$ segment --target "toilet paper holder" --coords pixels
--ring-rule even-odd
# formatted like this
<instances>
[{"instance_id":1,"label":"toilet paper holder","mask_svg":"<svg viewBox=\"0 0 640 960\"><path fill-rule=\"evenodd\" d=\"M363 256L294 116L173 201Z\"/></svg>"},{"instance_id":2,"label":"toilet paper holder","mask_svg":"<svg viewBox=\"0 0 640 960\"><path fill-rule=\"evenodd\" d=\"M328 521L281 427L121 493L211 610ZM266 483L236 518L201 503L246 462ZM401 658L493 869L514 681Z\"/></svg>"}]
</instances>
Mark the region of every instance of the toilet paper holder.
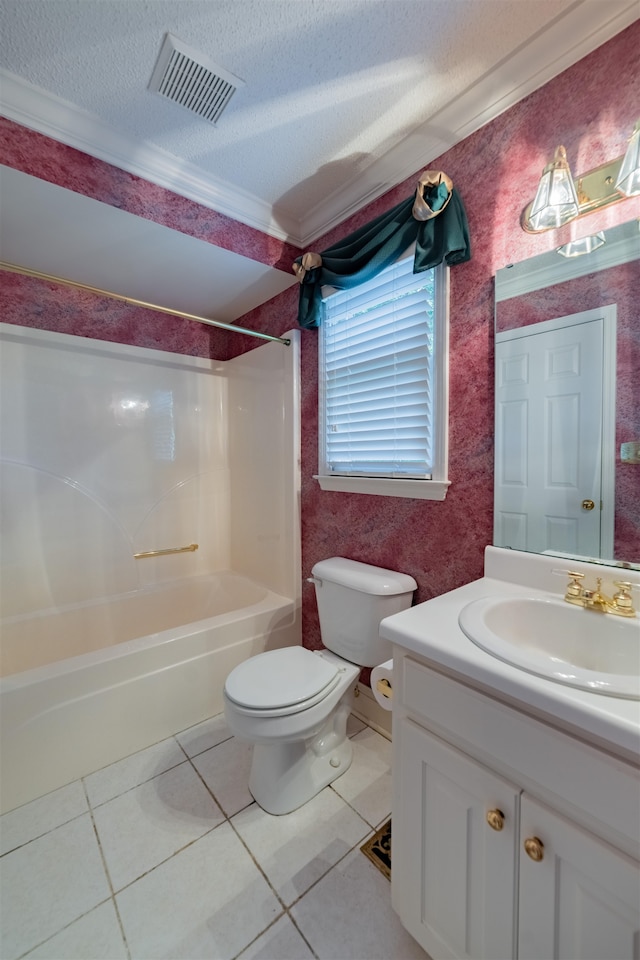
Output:
<instances>
[{"instance_id":1,"label":"toilet paper holder","mask_svg":"<svg viewBox=\"0 0 640 960\"><path fill-rule=\"evenodd\" d=\"M393 699L393 692L392 687L389 681L385 678L377 679L376 686L376 690L384 697L388 699Z\"/></svg>"}]
</instances>

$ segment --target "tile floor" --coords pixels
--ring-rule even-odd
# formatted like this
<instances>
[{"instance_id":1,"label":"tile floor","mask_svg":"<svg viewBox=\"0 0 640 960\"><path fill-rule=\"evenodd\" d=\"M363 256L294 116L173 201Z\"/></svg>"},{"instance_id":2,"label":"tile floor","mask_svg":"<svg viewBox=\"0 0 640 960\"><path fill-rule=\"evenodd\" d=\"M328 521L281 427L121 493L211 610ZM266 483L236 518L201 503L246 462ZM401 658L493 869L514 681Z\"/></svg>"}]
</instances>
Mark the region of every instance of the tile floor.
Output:
<instances>
[{"instance_id":1,"label":"tile floor","mask_svg":"<svg viewBox=\"0 0 640 960\"><path fill-rule=\"evenodd\" d=\"M352 716L349 731L356 749L351 769L302 808L281 818L268 815L253 802L247 786L251 748L232 737L220 715L0 817L1 960L92 960L225 958L243 960L429 960L401 926L391 908L389 882L360 850L360 846L390 815L390 742Z\"/></svg>"}]
</instances>

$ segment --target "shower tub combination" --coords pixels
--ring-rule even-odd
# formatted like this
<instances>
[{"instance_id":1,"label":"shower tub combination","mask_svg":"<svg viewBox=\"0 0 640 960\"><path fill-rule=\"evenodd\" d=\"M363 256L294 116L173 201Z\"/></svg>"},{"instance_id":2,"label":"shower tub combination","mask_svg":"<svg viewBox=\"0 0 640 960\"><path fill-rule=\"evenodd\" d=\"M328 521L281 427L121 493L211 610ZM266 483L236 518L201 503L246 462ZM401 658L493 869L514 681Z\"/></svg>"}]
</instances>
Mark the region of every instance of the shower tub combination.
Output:
<instances>
[{"instance_id":1,"label":"shower tub combination","mask_svg":"<svg viewBox=\"0 0 640 960\"><path fill-rule=\"evenodd\" d=\"M300 643L296 601L280 596L240 574L228 571L155 586L98 603L83 603L49 612L6 618L2 624L3 677L0 681L0 753L2 758L1 811L10 809L157 742L223 710L223 682L233 666L264 650Z\"/></svg>"},{"instance_id":2,"label":"shower tub combination","mask_svg":"<svg viewBox=\"0 0 640 960\"><path fill-rule=\"evenodd\" d=\"M289 347L272 342L227 361L209 360L0 323L2 554L0 558L0 810L6 811L157 742L222 711L224 680L237 663L263 650L300 643L299 460L299 332L291 331Z\"/></svg>"}]
</instances>

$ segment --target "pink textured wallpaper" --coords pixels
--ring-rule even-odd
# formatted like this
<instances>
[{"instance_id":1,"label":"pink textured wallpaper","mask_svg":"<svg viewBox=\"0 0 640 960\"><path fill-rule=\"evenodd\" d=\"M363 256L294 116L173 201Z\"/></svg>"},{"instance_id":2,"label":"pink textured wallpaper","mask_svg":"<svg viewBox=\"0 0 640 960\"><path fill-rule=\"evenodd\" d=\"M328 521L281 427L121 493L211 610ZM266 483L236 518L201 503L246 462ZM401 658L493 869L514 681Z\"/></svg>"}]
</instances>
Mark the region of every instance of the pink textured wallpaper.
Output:
<instances>
[{"instance_id":1,"label":"pink textured wallpaper","mask_svg":"<svg viewBox=\"0 0 640 960\"><path fill-rule=\"evenodd\" d=\"M26 173L152 221L266 264L288 270L291 262L299 253L296 247L265 234L143 179L19 125L0 116L0 162Z\"/></svg>"},{"instance_id":2,"label":"pink textured wallpaper","mask_svg":"<svg viewBox=\"0 0 640 960\"><path fill-rule=\"evenodd\" d=\"M156 185L6 119L0 116L0 162L6 165L194 237L274 267L289 270L291 263L300 252L297 247L276 239ZM0 284L4 305L4 321L145 347L224 360L232 356L231 333L178 318L137 308L59 285L1 272ZM256 340L242 337L242 346L234 345L236 353L255 347Z\"/></svg>"},{"instance_id":3,"label":"pink textured wallpaper","mask_svg":"<svg viewBox=\"0 0 640 960\"><path fill-rule=\"evenodd\" d=\"M493 277L497 269L548 250L568 240L577 227L589 233L631 218L633 202L622 204L557 231L534 236L525 234L519 227L520 211L533 196L540 173L558 143L564 143L575 175L623 152L637 115L637 77L640 73L640 23L637 23L437 159L425 156L423 165L443 169L451 176L465 202L472 240L472 261L451 269L449 473L452 485L444 503L320 491L312 476L317 470L317 333L302 330L302 473L303 625L305 644L313 648L321 644L312 586L305 582L315 561L336 554L408 572L417 579L419 602L482 576L484 548L492 538L493 428ZM164 190L6 121L2 121L2 162L267 263L288 267L299 251ZM256 346L256 340L220 333L194 332L171 318L137 317L110 302L87 302L82 296L46 284L0 275L5 290L5 320L225 359ZM293 288L239 320L239 324L276 334L296 323L297 290ZM352 217L313 245L321 250L414 192L418 172L411 178ZM634 528L624 535L637 542L640 531ZM610 80L615 71L617 92L612 96Z\"/></svg>"},{"instance_id":4,"label":"pink textured wallpaper","mask_svg":"<svg viewBox=\"0 0 640 960\"><path fill-rule=\"evenodd\" d=\"M482 576L484 547L492 540L493 472L493 355L494 274L499 268L552 249L569 239L577 228L587 234L630 219L638 213L638 203L629 200L560 230L538 235L524 234L519 225L520 212L533 197L542 168L552 158L555 145L564 143L576 175L624 152L639 109L635 92L640 68L640 24L636 24L437 159L425 158L427 166L445 170L453 179L465 203L472 241L472 261L451 269L449 476L453 483L443 503L388 498L321 491L311 476L317 472L317 335L312 331L302 331L303 436L302 459L303 582L303 619L305 643L313 648L321 644L312 586L304 582L315 562L323 557L342 555L409 573L418 581L417 601L428 599ZM316 242L313 248L320 251L414 192L416 178L411 178ZM292 303L290 290L260 310L260 329L269 329L266 315L271 314L273 332ZM623 536L633 556L639 553L640 527L625 521ZM611 99L608 81L614 64L619 93ZM242 319L250 327L255 313ZM633 323L638 327L637 307Z\"/></svg>"}]
</instances>

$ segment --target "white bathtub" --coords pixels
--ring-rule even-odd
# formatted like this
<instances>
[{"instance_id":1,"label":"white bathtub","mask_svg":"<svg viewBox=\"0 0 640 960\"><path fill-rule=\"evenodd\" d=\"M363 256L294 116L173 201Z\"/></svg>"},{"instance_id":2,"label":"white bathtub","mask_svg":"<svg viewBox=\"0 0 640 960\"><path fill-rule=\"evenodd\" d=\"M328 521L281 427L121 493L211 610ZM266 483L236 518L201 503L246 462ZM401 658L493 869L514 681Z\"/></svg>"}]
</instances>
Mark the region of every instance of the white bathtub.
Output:
<instances>
[{"instance_id":1,"label":"white bathtub","mask_svg":"<svg viewBox=\"0 0 640 960\"><path fill-rule=\"evenodd\" d=\"M2 625L2 659L5 675L0 681L0 755L2 763L0 810L4 812L167 737L223 710L223 683L231 668L257 652L300 642L299 612L296 603L230 571L122 596L107 603L78 605L64 610L5 620Z\"/></svg>"}]
</instances>

